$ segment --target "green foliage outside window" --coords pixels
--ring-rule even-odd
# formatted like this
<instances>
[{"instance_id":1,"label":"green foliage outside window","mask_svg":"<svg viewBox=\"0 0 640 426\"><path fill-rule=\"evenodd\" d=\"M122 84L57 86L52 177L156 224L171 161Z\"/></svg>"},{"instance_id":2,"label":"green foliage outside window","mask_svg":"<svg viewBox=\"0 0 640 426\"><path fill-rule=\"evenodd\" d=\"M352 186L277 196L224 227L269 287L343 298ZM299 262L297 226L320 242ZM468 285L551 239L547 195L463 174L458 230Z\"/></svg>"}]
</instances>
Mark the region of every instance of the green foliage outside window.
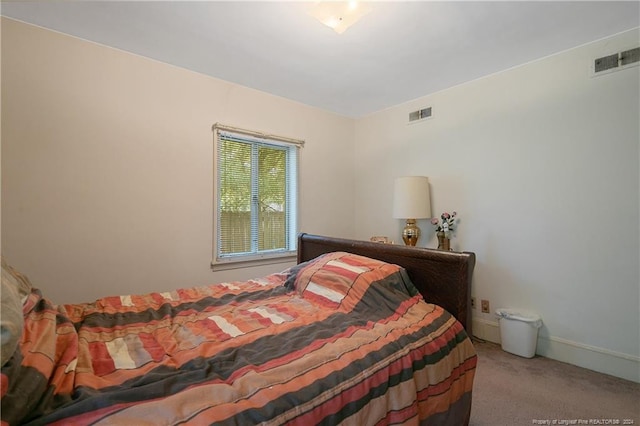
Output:
<instances>
[{"instance_id":1,"label":"green foliage outside window","mask_svg":"<svg viewBox=\"0 0 640 426\"><path fill-rule=\"evenodd\" d=\"M219 196L219 225L220 229L219 244L219 255L225 255L287 249L287 243L290 230L287 225L289 204L288 186L290 174L288 160L290 147L245 141L221 137L218 146Z\"/></svg>"}]
</instances>

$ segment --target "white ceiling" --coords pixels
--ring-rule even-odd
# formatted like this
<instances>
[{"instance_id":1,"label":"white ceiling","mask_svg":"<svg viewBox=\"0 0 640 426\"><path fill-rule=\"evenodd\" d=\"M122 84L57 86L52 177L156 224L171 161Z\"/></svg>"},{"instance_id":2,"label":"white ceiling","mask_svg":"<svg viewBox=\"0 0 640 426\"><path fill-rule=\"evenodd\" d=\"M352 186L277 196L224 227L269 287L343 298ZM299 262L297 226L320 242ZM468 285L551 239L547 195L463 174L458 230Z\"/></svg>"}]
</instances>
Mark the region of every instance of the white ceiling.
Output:
<instances>
[{"instance_id":1,"label":"white ceiling","mask_svg":"<svg viewBox=\"0 0 640 426\"><path fill-rule=\"evenodd\" d=\"M308 15L309 2L187 1L33 1L29 2L2 2L2 15L131 52L351 117L360 117L462 83L617 33L640 26L640 1L585 1L554 2L532 1L465 2L459 1L411 1L371 2L371 12L344 33L337 34Z\"/></svg>"}]
</instances>

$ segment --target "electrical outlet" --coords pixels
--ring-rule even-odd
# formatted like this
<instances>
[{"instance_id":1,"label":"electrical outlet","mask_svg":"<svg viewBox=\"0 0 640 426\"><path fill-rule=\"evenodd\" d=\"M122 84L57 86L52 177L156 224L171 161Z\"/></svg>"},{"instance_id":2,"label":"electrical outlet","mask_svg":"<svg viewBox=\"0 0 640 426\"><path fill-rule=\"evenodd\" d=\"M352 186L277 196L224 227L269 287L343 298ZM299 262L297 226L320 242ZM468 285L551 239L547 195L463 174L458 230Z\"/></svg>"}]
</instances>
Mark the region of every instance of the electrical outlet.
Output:
<instances>
[{"instance_id":1,"label":"electrical outlet","mask_svg":"<svg viewBox=\"0 0 640 426\"><path fill-rule=\"evenodd\" d=\"M490 313L490 305L488 300L481 300L481 311L484 313Z\"/></svg>"},{"instance_id":2,"label":"electrical outlet","mask_svg":"<svg viewBox=\"0 0 640 426\"><path fill-rule=\"evenodd\" d=\"M472 309L476 309L476 301L475 297L471 297L471 307Z\"/></svg>"}]
</instances>

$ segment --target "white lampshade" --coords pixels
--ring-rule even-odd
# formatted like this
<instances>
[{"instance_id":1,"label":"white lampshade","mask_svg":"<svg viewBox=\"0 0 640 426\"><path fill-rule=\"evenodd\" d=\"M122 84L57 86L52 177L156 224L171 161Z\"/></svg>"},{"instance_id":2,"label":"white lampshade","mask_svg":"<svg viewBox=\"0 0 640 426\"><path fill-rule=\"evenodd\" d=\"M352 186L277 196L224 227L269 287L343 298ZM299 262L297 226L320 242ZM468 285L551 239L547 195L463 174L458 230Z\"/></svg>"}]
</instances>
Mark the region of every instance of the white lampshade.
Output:
<instances>
[{"instance_id":1,"label":"white lampshade","mask_svg":"<svg viewBox=\"0 0 640 426\"><path fill-rule=\"evenodd\" d=\"M411 176L407 177L400 177L395 179L394 188L393 217L401 219L417 219L432 218L431 213L430 196L428 178L423 176Z\"/></svg>"}]
</instances>

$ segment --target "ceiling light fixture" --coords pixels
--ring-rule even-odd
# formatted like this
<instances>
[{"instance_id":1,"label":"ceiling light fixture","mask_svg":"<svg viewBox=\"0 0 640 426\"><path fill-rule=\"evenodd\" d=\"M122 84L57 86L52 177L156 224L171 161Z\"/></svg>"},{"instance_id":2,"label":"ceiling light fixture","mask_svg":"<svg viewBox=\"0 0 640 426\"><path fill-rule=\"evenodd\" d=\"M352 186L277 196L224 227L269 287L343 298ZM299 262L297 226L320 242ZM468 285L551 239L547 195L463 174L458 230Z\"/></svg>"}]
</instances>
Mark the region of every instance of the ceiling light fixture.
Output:
<instances>
[{"instance_id":1,"label":"ceiling light fixture","mask_svg":"<svg viewBox=\"0 0 640 426\"><path fill-rule=\"evenodd\" d=\"M352 1L317 1L309 10L309 14L317 19L325 25L333 29L336 33L341 34L365 15L370 12L370 8L362 2Z\"/></svg>"}]
</instances>

